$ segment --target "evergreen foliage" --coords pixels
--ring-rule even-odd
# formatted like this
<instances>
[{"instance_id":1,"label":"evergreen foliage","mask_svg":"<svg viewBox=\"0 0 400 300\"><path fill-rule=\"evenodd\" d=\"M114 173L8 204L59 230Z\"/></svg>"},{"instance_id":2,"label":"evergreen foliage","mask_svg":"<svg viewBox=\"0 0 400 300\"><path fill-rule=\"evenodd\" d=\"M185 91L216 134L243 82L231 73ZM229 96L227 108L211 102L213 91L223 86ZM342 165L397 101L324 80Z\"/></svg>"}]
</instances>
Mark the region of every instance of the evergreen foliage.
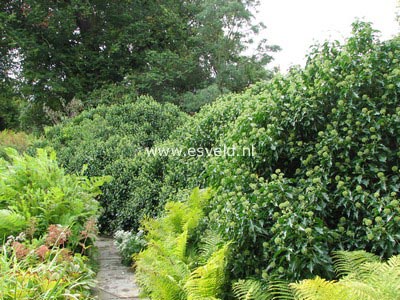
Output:
<instances>
[{"instance_id":1,"label":"evergreen foliage","mask_svg":"<svg viewBox=\"0 0 400 300\"><path fill-rule=\"evenodd\" d=\"M304 69L293 68L287 76L276 75L271 82L257 84L242 94L224 96L202 110L172 134L168 140L155 145L160 148L180 148L184 153L190 148L235 147L239 149L253 145L257 151L255 156L216 156L160 155L150 156L144 152L137 154L140 170L134 177L138 182L137 191L144 191L143 181L159 188L151 196L153 203L160 206L180 190L200 186L215 186L216 193L207 221L211 229L218 232L224 237L235 241L231 248L233 258L229 262L229 272L233 278L273 275L285 279L298 279L318 275L331 279L334 275L330 253L334 250L345 249L349 250L364 249L387 258L399 252L399 225L400 211L398 199L399 175L398 150L400 131L399 120L399 80L398 63L400 55L399 38L380 43L375 32L368 23L354 23L352 36L343 44L327 42L314 48Z\"/></svg>"},{"instance_id":2,"label":"evergreen foliage","mask_svg":"<svg viewBox=\"0 0 400 300\"><path fill-rule=\"evenodd\" d=\"M13 126L19 114L21 125L30 130L50 123L50 118L44 113L49 109L56 112L62 111L73 99L80 99L87 109L87 96L91 91L123 81L134 84L140 95L150 95L158 101L180 103L180 96L188 92L195 93L215 83L220 90L242 90L255 81L267 78L271 74L263 68L272 59L270 54L278 49L261 41L257 55L248 56L242 54L253 38L264 26L254 22L252 11L258 4L257 0L237 1L205 0L184 2L176 0L170 0L161 2L138 0L106 1L101 0L83 1L4 0L0 4L0 30L2 37L0 44L0 91L9 91L8 96L0 98L0 106L14 107L15 101L8 101L18 94L22 101L18 112L0 113L0 128Z\"/></svg>"},{"instance_id":3,"label":"evergreen foliage","mask_svg":"<svg viewBox=\"0 0 400 300\"><path fill-rule=\"evenodd\" d=\"M83 112L76 117L56 126L47 128L45 133L46 139L35 144L35 147L52 146L57 152L59 162L70 172L80 172L85 164L84 174L90 176L98 176L109 175L115 178L112 182L103 186L103 194L99 199L104 211L98 223L102 231L112 231L116 229L137 228L142 216L154 211L152 196L160 188L149 178L136 178L135 176L142 168L145 160L135 158L136 154L141 150L167 138L172 130L182 124L187 117L176 107L170 104L162 104L155 102L152 98L143 96L138 98L133 94L127 94L120 104L108 105L100 104L94 108ZM106 102L110 99L119 97L121 91L117 89L104 92L98 102ZM153 172L157 172L157 166L154 167ZM142 186L146 189L138 191ZM142 198L147 197L148 201Z\"/></svg>"}]
</instances>

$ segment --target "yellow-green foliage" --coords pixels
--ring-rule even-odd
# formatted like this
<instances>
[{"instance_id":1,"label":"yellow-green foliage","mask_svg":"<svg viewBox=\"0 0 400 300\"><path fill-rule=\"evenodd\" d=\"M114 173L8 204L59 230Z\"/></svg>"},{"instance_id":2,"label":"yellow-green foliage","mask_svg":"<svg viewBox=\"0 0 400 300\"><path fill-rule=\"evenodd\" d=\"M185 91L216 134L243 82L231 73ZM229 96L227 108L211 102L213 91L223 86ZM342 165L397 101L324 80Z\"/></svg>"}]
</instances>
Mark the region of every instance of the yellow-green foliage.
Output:
<instances>
[{"instance_id":1,"label":"yellow-green foliage","mask_svg":"<svg viewBox=\"0 0 400 300\"><path fill-rule=\"evenodd\" d=\"M271 281L267 283L254 280L241 280L234 284L233 289L238 300L268 300L272 299L281 300L387 300L400 299L400 255L393 256L386 262L381 262L378 257L372 254L362 251L346 252L348 251L339 251L334 253L335 267L336 271L342 276L339 280L328 281L318 276L313 279L308 279L298 282L289 284L282 282L277 282Z\"/></svg>"},{"instance_id":2,"label":"yellow-green foliage","mask_svg":"<svg viewBox=\"0 0 400 300\"><path fill-rule=\"evenodd\" d=\"M167 300L178 299L216 299L224 282L224 276L228 244L218 248L215 243L221 243L219 238L211 238L209 243L203 243L201 254L195 258L199 260L194 262L187 248L193 246L189 241L197 228L201 219L204 215L203 210L211 196L211 190L200 190L196 188L187 202L168 202L161 218L144 220L143 226L147 234L146 238L148 243L148 248L135 256L137 280L144 292L153 299L163 299ZM198 266L200 262L199 256L205 264ZM216 250L211 252L203 249L207 248Z\"/></svg>"},{"instance_id":3,"label":"yellow-green foliage","mask_svg":"<svg viewBox=\"0 0 400 300\"><path fill-rule=\"evenodd\" d=\"M266 300L270 299L270 295L266 290L266 289L261 282L257 280L250 279L248 280L240 280L233 285L233 289L234 293L238 299L243 300Z\"/></svg>"},{"instance_id":4,"label":"yellow-green foliage","mask_svg":"<svg viewBox=\"0 0 400 300\"><path fill-rule=\"evenodd\" d=\"M13 211L6 209L0 209L0 237L5 238L7 235L16 234L22 231L27 225L27 221L24 216L21 215Z\"/></svg>"},{"instance_id":5,"label":"yellow-green foliage","mask_svg":"<svg viewBox=\"0 0 400 300\"><path fill-rule=\"evenodd\" d=\"M335 266L341 266L341 270L345 272L346 275L338 281L327 281L318 277L312 280L304 280L298 283L294 283L290 285L295 290L296 299L307 300L387 300L400 299L400 255L391 257L387 262L380 262L377 257L371 255L363 251L349 252L340 251L335 254L337 261ZM358 266L351 270L350 266ZM347 265L347 270L343 266Z\"/></svg>"},{"instance_id":6,"label":"yellow-green foliage","mask_svg":"<svg viewBox=\"0 0 400 300\"><path fill-rule=\"evenodd\" d=\"M86 264L87 258L78 254L73 255L65 249L54 248L48 251L44 259L39 259L35 251L30 251L25 258L20 258L18 254L3 246L0 250L0 299L7 300L23 300L78 299L86 300L93 299L89 289L95 285L94 279L95 274Z\"/></svg>"},{"instance_id":7,"label":"yellow-green foliage","mask_svg":"<svg viewBox=\"0 0 400 300\"><path fill-rule=\"evenodd\" d=\"M112 179L108 177L89 178L72 174L66 174L63 168L58 167L55 152L42 149L37 149L36 155L19 154L14 148L4 148L8 160L0 159L0 244L4 237L22 231L33 220L35 224L35 237L40 237L48 228L52 224L59 224L71 227L72 231L78 235L84 228L84 223L89 219L98 215L99 205L95 198L101 193L100 186Z\"/></svg>"},{"instance_id":8,"label":"yellow-green foliage","mask_svg":"<svg viewBox=\"0 0 400 300\"><path fill-rule=\"evenodd\" d=\"M200 266L192 272L189 279L185 285L185 289L187 293L187 300L195 300L216 299L215 296L219 294L221 286L224 284L225 278L225 272L226 260L225 258L227 254L228 248L228 243L225 246L216 252L212 255L204 266Z\"/></svg>"}]
</instances>

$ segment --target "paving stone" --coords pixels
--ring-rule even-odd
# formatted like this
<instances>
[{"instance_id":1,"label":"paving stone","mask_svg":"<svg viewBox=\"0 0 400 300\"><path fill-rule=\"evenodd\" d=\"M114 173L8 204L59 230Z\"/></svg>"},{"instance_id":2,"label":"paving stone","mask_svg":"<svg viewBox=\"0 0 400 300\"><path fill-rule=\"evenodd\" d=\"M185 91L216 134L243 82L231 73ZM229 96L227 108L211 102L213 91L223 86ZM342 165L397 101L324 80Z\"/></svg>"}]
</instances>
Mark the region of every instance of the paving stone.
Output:
<instances>
[{"instance_id":1,"label":"paving stone","mask_svg":"<svg viewBox=\"0 0 400 300\"><path fill-rule=\"evenodd\" d=\"M135 300L139 299L139 289L135 282L135 276L133 270L121 264L121 259L117 250L114 244L114 239L103 237L99 237L96 243L99 253L99 271L97 275L97 286L95 290L95 294L98 300Z\"/></svg>"}]
</instances>

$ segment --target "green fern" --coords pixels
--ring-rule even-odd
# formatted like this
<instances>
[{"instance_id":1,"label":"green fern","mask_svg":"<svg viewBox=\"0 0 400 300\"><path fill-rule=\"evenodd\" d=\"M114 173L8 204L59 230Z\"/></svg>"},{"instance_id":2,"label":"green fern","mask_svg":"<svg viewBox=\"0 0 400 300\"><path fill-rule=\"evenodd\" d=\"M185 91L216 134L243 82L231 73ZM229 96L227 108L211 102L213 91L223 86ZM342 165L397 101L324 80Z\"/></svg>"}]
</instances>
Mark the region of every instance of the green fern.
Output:
<instances>
[{"instance_id":1,"label":"green fern","mask_svg":"<svg viewBox=\"0 0 400 300\"><path fill-rule=\"evenodd\" d=\"M272 297L271 299L274 300L295 300L295 297L293 291L288 282L280 280L271 279L268 283L268 291Z\"/></svg>"},{"instance_id":2,"label":"green fern","mask_svg":"<svg viewBox=\"0 0 400 300\"><path fill-rule=\"evenodd\" d=\"M188 235L188 230L186 227L185 229L175 240L175 245L173 253L181 260L184 261L186 256L187 243Z\"/></svg>"},{"instance_id":3,"label":"green fern","mask_svg":"<svg viewBox=\"0 0 400 300\"><path fill-rule=\"evenodd\" d=\"M136 281L142 288L146 295L150 295L152 299L185 299L185 292L183 288L184 283L186 282L190 275L190 271L186 263L182 262L179 258L172 256L168 253L166 253L154 243L148 245L147 249L136 256Z\"/></svg>"},{"instance_id":4,"label":"green fern","mask_svg":"<svg viewBox=\"0 0 400 300\"><path fill-rule=\"evenodd\" d=\"M387 300L400 299L400 256L394 256L384 263L380 262L376 256L363 251L347 252L341 251L335 253L336 263L336 269L342 274L348 274L338 281L327 281L318 277L312 280L304 280L299 283L289 285L295 290L296 299L307 300L344 300Z\"/></svg>"},{"instance_id":5,"label":"green fern","mask_svg":"<svg viewBox=\"0 0 400 300\"><path fill-rule=\"evenodd\" d=\"M188 298L186 299L191 300L216 299L215 297L220 294L223 285L225 281L225 276L226 258L228 250L229 244L226 244L225 246L213 254L204 266L199 267L192 272L190 277L185 285L185 289L187 292Z\"/></svg>"},{"instance_id":6,"label":"green fern","mask_svg":"<svg viewBox=\"0 0 400 300\"><path fill-rule=\"evenodd\" d=\"M3 240L3 239L12 234L16 234L22 231L27 227L27 222L25 218L19 214L5 209L1 209L0 212L0 244Z\"/></svg>"},{"instance_id":7,"label":"green fern","mask_svg":"<svg viewBox=\"0 0 400 300\"><path fill-rule=\"evenodd\" d=\"M343 286L335 281L328 281L317 276L316 278L312 279L304 280L299 283L293 283L289 285L294 291L295 299L308 300L332 300L347 299L347 295L346 290Z\"/></svg>"},{"instance_id":8,"label":"green fern","mask_svg":"<svg viewBox=\"0 0 400 300\"><path fill-rule=\"evenodd\" d=\"M268 300L272 299L272 295L268 292L266 286L261 282L257 280L251 279L247 280L240 280L237 282L233 284L233 290L235 297L239 300Z\"/></svg>"},{"instance_id":9,"label":"green fern","mask_svg":"<svg viewBox=\"0 0 400 300\"><path fill-rule=\"evenodd\" d=\"M378 262L379 258L375 255L362 250L360 251L337 251L333 252L333 257L335 270L338 276L345 276L351 273L354 274L358 269L359 271L360 266L368 262Z\"/></svg>"},{"instance_id":10,"label":"green fern","mask_svg":"<svg viewBox=\"0 0 400 300\"><path fill-rule=\"evenodd\" d=\"M342 279L343 283L350 282L348 285L351 289L353 295L363 295L367 294L372 299L380 299L384 300L388 299L400 299L400 256L392 256L386 263L376 262L369 262L362 265L357 272L358 278L359 278L358 282L353 280L352 276ZM368 288L363 287L364 283ZM356 285L359 281L360 284Z\"/></svg>"},{"instance_id":11,"label":"green fern","mask_svg":"<svg viewBox=\"0 0 400 300\"><path fill-rule=\"evenodd\" d=\"M225 242L221 236L217 233L210 230L206 231L202 239L201 240L199 247L199 251L198 251L196 260L201 264L205 264L207 261L212 255L214 253L219 249L225 244Z\"/></svg>"},{"instance_id":12,"label":"green fern","mask_svg":"<svg viewBox=\"0 0 400 300\"><path fill-rule=\"evenodd\" d=\"M147 232L146 239L148 243L146 249L135 256L137 281L146 296L156 300L217 299L225 280L226 257L228 249L228 244L223 245L221 238L209 232L202 240L202 247L200 251L200 259L191 260L192 256L187 253L197 253L193 249L197 244L189 244L190 239L195 231L203 214L203 209L208 202L210 191L195 189L187 202L167 202L164 215L156 219L149 219L143 222L144 228Z\"/></svg>"},{"instance_id":13,"label":"green fern","mask_svg":"<svg viewBox=\"0 0 400 300\"><path fill-rule=\"evenodd\" d=\"M400 299L400 255L391 257L387 262L381 262L375 255L362 251L355 251L351 252L339 251L334 253L335 268L339 274L345 275L337 281L328 281L319 277L303 280L299 282L289 284L285 282L271 280L265 284L255 280L244 280L239 281L233 285L234 294L238 300L387 300Z\"/></svg>"}]
</instances>

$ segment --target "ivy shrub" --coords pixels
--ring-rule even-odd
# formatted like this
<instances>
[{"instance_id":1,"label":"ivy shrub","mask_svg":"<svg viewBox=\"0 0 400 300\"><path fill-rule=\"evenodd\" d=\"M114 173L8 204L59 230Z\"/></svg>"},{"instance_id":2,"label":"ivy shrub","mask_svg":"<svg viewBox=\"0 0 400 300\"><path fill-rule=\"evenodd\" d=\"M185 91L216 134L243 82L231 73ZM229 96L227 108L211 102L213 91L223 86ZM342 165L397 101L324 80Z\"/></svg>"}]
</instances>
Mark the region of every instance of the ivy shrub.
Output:
<instances>
[{"instance_id":1,"label":"ivy shrub","mask_svg":"<svg viewBox=\"0 0 400 300\"><path fill-rule=\"evenodd\" d=\"M255 146L256 156L159 156L149 158L148 153L142 152L135 157L146 161L134 178L158 187L152 197L153 205L160 205L180 190L199 186L213 186L216 190L210 213L206 218L210 228L218 232L227 240L232 239L232 258L228 264L231 278L245 278L250 276L273 277L295 280L319 275L329 279L334 276L330 253L334 250L346 250L365 249L386 258L399 253L399 157L400 111L399 106L400 72L398 66L400 55L399 37L381 43L369 24L360 22L353 25L353 34L344 44L327 42L313 48L305 68L293 68L288 75L276 75L271 81L256 84L242 94L230 94L205 107L158 147L179 147L184 153L188 148L225 146L240 148Z\"/></svg>"},{"instance_id":2,"label":"ivy shrub","mask_svg":"<svg viewBox=\"0 0 400 300\"><path fill-rule=\"evenodd\" d=\"M267 277L271 275L293 280L310 277L316 274L331 278L333 274L329 253L333 250L343 249L347 250L364 249L387 258L400 252L399 166L400 120L399 91L400 71L398 62L400 57L400 38L381 43L368 23L354 23L353 34L344 45L326 42L313 50L304 69L293 68L287 76L276 76L270 83L254 85L254 97L246 102L247 106L231 126L228 134L221 139L229 146L242 147L252 145L256 148L257 156L213 157L207 161L207 183L219 187L213 211L210 215L210 225L235 241L231 269L235 277L245 277L259 274Z\"/></svg>"},{"instance_id":3,"label":"ivy shrub","mask_svg":"<svg viewBox=\"0 0 400 300\"><path fill-rule=\"evenodd\" d=\"M81 172L88 176L95 176L110 175L114 178L112 182L103 186L103 193L99 200L103 208L103 213L99 220L100 229L104 232L111 232L117 229L128 229L132 227L137 227L145 211L151 211L153 204L151 197L160 187L152 184L151 179L136 179L135 174L141 169L144 162L134 159L137 152L167 138L173 129L182 124L188 117L172 104L160 104L148 97L131 98L131 93L120 103L110 105L100 104L94 108L83 112L78 116L56 126L46 128L44 142L36 143L36 147L52 146L57 152L60 163L70 172ZM120 87L113 90L112 86L98 95L106 99L99 99L98 103L106 103L121 93ZM136 195L134 189L144 187L140 195ZM148 201L136 201L141 197L147 197Z\"/></svg>"}]
</instances>

